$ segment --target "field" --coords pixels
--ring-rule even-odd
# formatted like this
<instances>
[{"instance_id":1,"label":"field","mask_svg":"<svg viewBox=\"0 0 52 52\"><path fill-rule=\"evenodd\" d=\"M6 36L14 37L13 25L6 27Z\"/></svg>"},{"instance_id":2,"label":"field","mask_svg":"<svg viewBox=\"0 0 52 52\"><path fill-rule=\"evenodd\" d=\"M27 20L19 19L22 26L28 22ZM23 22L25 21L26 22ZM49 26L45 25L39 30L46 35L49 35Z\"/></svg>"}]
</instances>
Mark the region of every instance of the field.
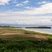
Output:
<instances>
[{"instance_id":1,"label":"field","mask_svg":"<svg viewBox=\"0 0 52 52\"><path fill-rule=\"evenodd\" d=\"M39 33L38 32L28 31L22 29L12 28L8 27L10 28L6 27L0 27L0 52L52 52L52 35Z\"/></svg>"}]
</instances>

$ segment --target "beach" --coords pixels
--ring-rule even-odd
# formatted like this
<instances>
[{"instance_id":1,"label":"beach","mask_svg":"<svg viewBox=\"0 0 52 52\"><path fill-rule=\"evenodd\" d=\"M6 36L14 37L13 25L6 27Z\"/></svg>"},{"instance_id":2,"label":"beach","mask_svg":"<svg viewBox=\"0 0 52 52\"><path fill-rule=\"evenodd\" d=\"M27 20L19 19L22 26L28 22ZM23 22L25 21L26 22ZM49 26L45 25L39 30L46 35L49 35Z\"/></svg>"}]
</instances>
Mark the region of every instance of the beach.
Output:
<instances>
[{"instance_id":1,"label":"beach","mask_svg":"<svg viewBox=\"0 0 52 52\"><path fill-rule=\"evenodd\" d=\"M25 30L37 32L43 33L47 34L52 35L52 29L44 29L32 28L22 28Z\"/></svg>"}]
</instances>

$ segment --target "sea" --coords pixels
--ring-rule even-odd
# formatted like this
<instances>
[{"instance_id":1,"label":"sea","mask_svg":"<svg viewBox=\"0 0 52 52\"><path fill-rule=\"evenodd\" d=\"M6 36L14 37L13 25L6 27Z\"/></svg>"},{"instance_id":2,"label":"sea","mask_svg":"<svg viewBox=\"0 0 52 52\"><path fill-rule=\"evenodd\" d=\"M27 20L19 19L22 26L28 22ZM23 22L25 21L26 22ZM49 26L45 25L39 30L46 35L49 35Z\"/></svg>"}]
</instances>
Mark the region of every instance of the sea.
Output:
<instances>
[{"instance_id":1,"label":"sea","mask_svg":"<svg viewBox=\"0 0 52 52\"><path fill-rule=\"evenodd\" d=\"M52 34L52 27L51 29L47 29L37 28L23 28L26 30L38 32L42 33L51 34Z\"/></svg>"}]
</instances>

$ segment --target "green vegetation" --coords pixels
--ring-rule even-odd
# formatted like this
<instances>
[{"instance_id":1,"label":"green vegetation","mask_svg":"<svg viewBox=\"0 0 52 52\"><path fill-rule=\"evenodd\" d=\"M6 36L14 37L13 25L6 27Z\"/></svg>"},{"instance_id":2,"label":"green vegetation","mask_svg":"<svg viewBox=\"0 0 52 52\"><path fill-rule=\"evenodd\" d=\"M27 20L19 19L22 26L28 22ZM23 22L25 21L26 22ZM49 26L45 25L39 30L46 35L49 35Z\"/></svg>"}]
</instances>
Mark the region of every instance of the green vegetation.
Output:
<instances>
[{"instance_id":1,"label":"green vegetation","mask_svg":"<svg viewBox=\"0 0 52 52\"><path fill-rule=\"evenodd\" d=\"M0 28L0 52L52 52L52 35L44 34L36 32L30 31L26 31L21 29L11 28Z\"/></svg>"},{"instance_id":2,"label":"green vegetation","mask_svg":"<svg viewBox=\"0 0 52 52\"><path fill-rule=\"evenodd\" d=\"M26 40L19 41L15 40L4 40L0 39L0 52L52 52L52 42L50 41L38 41Z\"/></svg>"}]
</instances>

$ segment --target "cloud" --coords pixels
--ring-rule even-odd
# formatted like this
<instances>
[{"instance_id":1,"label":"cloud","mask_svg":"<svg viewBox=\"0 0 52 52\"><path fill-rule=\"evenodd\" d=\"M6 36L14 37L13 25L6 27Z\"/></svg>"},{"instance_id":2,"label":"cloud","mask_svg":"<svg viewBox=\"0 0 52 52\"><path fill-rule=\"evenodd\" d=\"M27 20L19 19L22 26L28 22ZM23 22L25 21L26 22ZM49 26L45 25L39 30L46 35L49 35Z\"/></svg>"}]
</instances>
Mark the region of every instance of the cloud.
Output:
<instances>
[{"instance_id":1,"label":"cloud","mask_svg":"<svg viewBox=\"0 0 52 52\"><path fill-rule=\"evenodd\" d=\"M46 1L41 1L43 2L38 2L38 4L46 4L48 2Z\"/></svg>"},{"instance_id":2,"label":"cloud","mask_svg":"<svg viewBox=\"0 0 52 52\"><path fill-rule=\"evenodd\" d=\"M24 5L20 3L15 6L19 7Z\"/></svg>"},{"instance_id":3,"label":"cloud","mask_svg":"<svg viewBox=\"0 0 52 52\"><path fill-rule=\"evenodd\" d=\"M47 3L43 5L41 5L41 6L37 8L33 8L29 10L26 10L22 12L18 12L24 14L26 14L34 15L35 14L43 14L52 13L52 3Z\"/></svg>"},{"instance_id":4,"label":"cloud","mask_svg":"<svg viewBox=\"0 0 52 52\"><path fill-rule=\"evenodd\" d=\"M30 0L26 0L22 2L15 5L18 7L26 5L29 1Z\"/></svg>"},{"instance_id":5,"label":"cloud","mask_svg":"<svg viewBox=\"0 0 52 52\"><path fill-rule=\"evenodd\" d=\"M47 2L48 1L44 1L36 3L41 6L42 5L46 4ZM23 8L29 9L33 9L35 7L30 6L27 6Z\"/></svg>"},{"instance_id":6,"label":"cloud","mask_svg":"<svg viewBox=\"0 0 52 52\"><path fill-rule=\"evenodd\" d=\"M30 1L28 0L26 0L22 3L25 4L26 4Z\"/></svg>"},{"instance_id":7,"label":"cloud","mask_svg":"<svg viewBox=\"0 0 52 52\"><path fill-rule=\"evenodd\" d=\"M0 5L4 5L10 3L8 2L12 0L10 0L0 0Z\"/></svg>"},{"instance_id":8,"label":"cloud","mask_svg":"<svg viewBox=\"0 0 52 52\"><path fill-rule=\"evenodd\" d=\"M29 16L31 15L28 16L17 13L3 13L1 14L0 15L0 23L10 23L14 24L12 23L19 24L32 24L36 25L34 24L40 25L40 23L43 25L51 25L52 23L51 24L52 15L51 17L49 16ZM46 18L45 19L45 17L46 17ZM46 23L45 24L45 22L46 22Z\"/></svg>"},{"instance_id":9,"label":"cloud","mask_svg":"<svg viewBox=\"0 0 52 52\"><path fill-rule=\"evenodd\" d=\"M29 10L34 8L30 6L27 6L23 8L28 9Z\"/></svg>"}]
</instances>

